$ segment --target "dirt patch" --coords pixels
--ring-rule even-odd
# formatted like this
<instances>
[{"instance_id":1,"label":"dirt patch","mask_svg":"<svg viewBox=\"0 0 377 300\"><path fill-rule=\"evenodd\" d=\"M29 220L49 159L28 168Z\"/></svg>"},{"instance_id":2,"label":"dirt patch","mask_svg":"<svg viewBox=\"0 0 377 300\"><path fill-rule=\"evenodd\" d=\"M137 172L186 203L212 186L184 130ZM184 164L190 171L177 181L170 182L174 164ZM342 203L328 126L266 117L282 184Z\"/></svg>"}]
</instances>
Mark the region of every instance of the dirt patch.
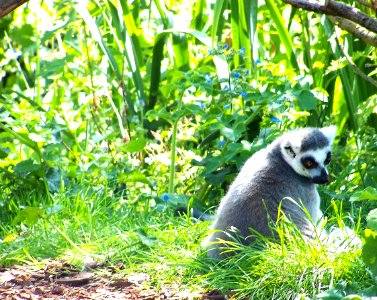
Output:
<instances>
[{"instance_id":1,"label":"dirt patch","mask_svg":"<svg viewBox=\"0 0 377 300\"><path fill-rule=\"evenodd\" d=\"M226 299L215 291L207 293L196 293L177 291L177 288L165 288L159 291L149 287L145 283L150 281L149 274L141 273L130 275L125 275L121 278L113 276L104 276L98 275L98 270L81 272L64 263L56 261L51 261L39 268L36 267L16 265L11 268L0 268L0 299L9 300L22 300L29 299L33 300L46 299L94 299L98 300L107 299L142 299L146 300L159 299ZM110 267L104 271L112 272L115 267Z\"/></svg>"}]
</instances>

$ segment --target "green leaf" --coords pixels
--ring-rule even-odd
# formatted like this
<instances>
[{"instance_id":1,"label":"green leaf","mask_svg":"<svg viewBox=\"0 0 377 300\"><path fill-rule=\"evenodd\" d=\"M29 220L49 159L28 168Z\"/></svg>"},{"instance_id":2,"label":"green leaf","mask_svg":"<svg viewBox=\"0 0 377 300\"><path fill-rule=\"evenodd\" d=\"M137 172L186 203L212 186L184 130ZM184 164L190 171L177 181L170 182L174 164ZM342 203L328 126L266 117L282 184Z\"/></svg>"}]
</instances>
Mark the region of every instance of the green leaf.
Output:
<instances>
[{"instance_id":1,"label":"green leaf","mask_svg":"<svg viewBox=\"0 0 377 300\"><path fill-rule=\"evenodd\" d=\"M149 180L149 178L139 170L133 170L135 171L120 174L118 178L118 182L120 183L124 183L137 182L143 183L148 185L151 186L153 185L151 180Z\"/></svg>"},{"instance_id":2,"label":"green leaf","mask_svg":"<svg viewBox=\"0 0 377 300\"><path fill-rule=\"evenodd\" d=\"M0 147L0 159L6 158L8 155L10 151L8 148L6 148Z\"/></svg>"},{"instance_id":3,"label":"green leaf","mask_svg":"<svg viewBox=\"0 0 377 300\"><path fill-rule=\"evenodd\" d=\"M62 181L62 172L60 169L56 168L49 168L46 173L46 177L50 193L51 192L55 192L60 190Z\"/></svg>"},{"instance_id":4,"label":"green leaf","mask_svg":"<svg viewBox=\"0 0 377 300\"><path fill-rule=\"evenodd\" d=\"M188 104L184 106L184 114L187 115L191 114L196 115L201 115L203 112L202 107L201 109L198 105L192 104Z\"/></svg>"},{"instance_id":5,"label":"green leaf","mask_svg":"<svg viewBox=\"0 0 377 300\"><path fill-rule=\"evenodd\" d=\"M220 130L222 135L231 141L234 142L236 141L236 139L234 131L232 128L224 127Z\"/></svg>"},{"instance_id":6,"label":"green leaf","mask_svg":"<svg viewBox=\"0 0 377 300\"><path fill-rule=\"evenodd\" d=\"M143 151L143 150L146 145L146 139L142 138L136 138L138 139L134 139L126 143L124 147L123 148L124 151L132 153L139 152Z\"/></svg>"},{"instance_id":7,"label":"green leaf","mask_svg":"<svg viewBox=\"0 0 377 300\"><path fill-rule=\"evenodd\" d=\"M279 37L286 49L286 55L290 64L295 70L299 70L299 69L295 53L294 52L294 47L292 37L288 31L285 24L284 19L276 4L275 4L273 0L265 0L266 5L270 12L271 18L272 18L277 30L279 34Z\"/></svg>"},{"instance_id":8,"label":"green leaf","mask_svg":"<svg viewBox=\"0 0 377 300\"><path fill-rule=\"evenodd\" d=\"M316 298L322 300L341 300L343 299L343 295L338 291L333 289L330 289L330 290L323 292L319 294L318 294Z\"/></svg>"},{"instance_id":9,"label":"green leaf","mask_svg":"<svg viewBox=\"0 0 377 300\"><path fill-rule=\"evenodd\" d=\"M158 111L152 110L151 110L146 113L146 116L150 122L152 121L160 118L165 120L169 122L170 123L172 123L173 119L173 115L165 110L167 109L165 108L162 109Z\"/></svg>"},{"instance_id":10,"label":"green leaf","mask_svg":"<svg viewBox=\"0 0 377 300\"><path fill-rule=\"evenodd\" d=\"M13 41L24 48L32 47L35 46L35 41L33 40L34 34L34 27L30 24L25 24L21 27L16 27L10 32L10 36L11 36Z\"/></svg>"},{"instance_id":11,"label":"green leaf","mask_svg":"<svg viewBox=\"0 0 377 300\"><path fill-rule=\"evenodd\" d=\"M30 133L29 136L30 139L35 142L45 142L45 138L40 135L34 133Z\"/></svg>"},{"instance_id":12,"label":"green leaf","mask_svg":"<svg viewBox=\"0 0 377 300\"><path fill-rule=\"evenodd\" d=\"M13 220L12 225L16 225L20 223L22 223L28 226L32 226L38 222L43 216L45 212L41 209L36 207L27 207L25 208L19 212Z\"/></svg>"},{"instance_id":13,"label":"green leaf","mask_svg":"<svg viewBox=\"0 0 377 300\"><path fill-rule=\"evenodd\" d=\"M307 90L299 90L301 91L297 91L293 92L293 95L296 97L298 105L299 105L300 109L305 110L312 110L316 109L317 105L317 100L311 91Z\"/></svg>"},{"instance_id":14,"label":"green leaf","mask_svg":"<svg viewBox=\"0 0 377 300\"><path fill-rule=\"evenodd\" d=\"M220 137L220 130L216 130L214 131L205 137L201 143L200 142L199 148L201 148L215 140Z\"/></svg>"},{"instance_id":15,"label":"green leaf","mask_svg":"<svg viewBox=\"0 0 377 300\"><path fill-rule=\"evenodd\" d=\"M207 175L205 175L206 182L214 186L220 185L221 184L226 181L226 175L230 174L233 170L231 167L227 167Z\"/></svg>"},{"instance_id":16,"label":"green leaf","mask_svg":"<svg viewBox=\"0 0 377 300\"><path fill-rule=\"evenodd\" d=\"M351 196L350 201L353 202L367 200L377 200L377 189L370 186L361 191L356 192Z\"/></svg>"},{"instance_id":17,"label":"green leaf","mask_svg":"<svg viewBox=\"0 0 377 300\"><path fill-rule=\"evenodd\" d=\"M20 173L29 173L36 172L42 169L40 164L34 164L33 160L29 159L27 160L22 161L16 165L13 169L15 172Z\"/></svg>"},{"instance_id":18,"label":"green leaf","mask_svg":"<svg viewBox=\"0 0 377 300\"><path fill-rule=\"evenodd\" d=\"M213 19L211 31L211 35L212 43L214 43L216 39L216 36L218 31L218 27L224 11L224 0L216 0L214 7L213 14Z\"/></svg>"},{"instance_id":19,"label":"green leaf","mask_svg":"<svg viewBox=\"0 0 377 300\"><path fill-rule=\"evenodd\" d=\"M151 247L157 243L157 241L156 237L148 237L146 233L143 229L139 228L141 229L137 229L137 231L136 231L139 237L142 244L148 247Z\"/></svg>"},{"instance_id":20,"label":"green leaf","mask_svg":"<svg viewBox=\"0 0 377 300\"><path fill-rule=\"evenodd\" d=\"M43 77L48 77L53 76L55 77L64 72L64 69L67 63L67 58L63 58L59 59L55 58L54 60L50 61L44 61L42 67L40 71L40 76Z\"/></svg>"},{"instance_id":21,"label":"green leaf","mask_svg":"<svg viewBox=\"0 0 377 300\"><path fill-rule=\"evenodd\" d=\"M47 216L48 215L54 214L64 209L64 206L60 205L54 205L46 209Z\"/></svg>"},{"instance_id":22,"label":"green leaf","mask_svg":"<svg viewBox=\"0 0 377 300\"><path fill-rule=\"evenodd\" d=\"M188 199L186 195L170 193L164 193L163 196L166 197L167 200L163 199L165 201L170 205L174 207L181 206L186 206L188 202Z\"/></svg>"},{"instance_id":23,"label":"green leaf","mask_svg":"<svg viewBox=\"0 0 377 300\"><path fill-rule=\"evenodd\" d=\"M168 29L163 31L156 36L155 41L153 48L153 52L151 69L150 90L150 97L146 109L151 110L155 106L157 99L160 82L161 76L161 64L164 57L163 52L164 48L168 35L175 34L181 34L191 35L208 47L211 47L211 39L204 33L196 30L188 29L179 30L177 29Z\"/></svg>"},{"instance_id":24,"label":"green leaf","mask_svg":"<svg viewBox=\"0 0 377 300\"><path fill-rule=\"evenodd\" d=\"M368 228L364 230L362 238L364 243L362 250L362 258L364 262L370 269L374 275L375 276L377 276L377 232Z\"/></svg>"},{"instance_id":25,"label":"green leaf","mask_svg":"<svg viewBox=\"0 0 377 300\"><path fill-rule=\"evenodd\" d=\"M372 209L374 210L370 211L366 219L367 221L367 227L377 232L377 209Z\"/></svg>"},{"instance_id":26,"label":"green leaf","mask_svg":"<svg viewBox=\"0 0 377 300\"><path fill-rule=\"evenodd\" d=\"M229 161L236 155L241 152L244 148L243 144L239 143L232 143L228 145L225 153L223 157L223 161Z\"/></svg>"}]
</instances>

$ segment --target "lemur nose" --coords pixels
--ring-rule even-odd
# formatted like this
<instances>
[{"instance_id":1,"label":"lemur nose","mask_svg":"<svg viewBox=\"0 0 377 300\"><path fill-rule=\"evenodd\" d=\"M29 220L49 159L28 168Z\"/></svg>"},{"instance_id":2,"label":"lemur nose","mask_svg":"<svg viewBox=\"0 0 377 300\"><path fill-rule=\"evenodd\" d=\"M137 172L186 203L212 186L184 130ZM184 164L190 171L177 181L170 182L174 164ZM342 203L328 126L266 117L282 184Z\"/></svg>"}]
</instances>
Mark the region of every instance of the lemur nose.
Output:
<instances>
[{"instance_id":1,"label":"lemur nose","mask_svg":"<svg viewBox=\"0 0 377 300\"><path fill-rule=\"evenodd\" d=\"M327 171L325 170L327 169L322 169L321 172L322 173L318 176L313 178L313 182L319 184L325 184L329 182L329 175Z\"/></svg>"}]
</instances>

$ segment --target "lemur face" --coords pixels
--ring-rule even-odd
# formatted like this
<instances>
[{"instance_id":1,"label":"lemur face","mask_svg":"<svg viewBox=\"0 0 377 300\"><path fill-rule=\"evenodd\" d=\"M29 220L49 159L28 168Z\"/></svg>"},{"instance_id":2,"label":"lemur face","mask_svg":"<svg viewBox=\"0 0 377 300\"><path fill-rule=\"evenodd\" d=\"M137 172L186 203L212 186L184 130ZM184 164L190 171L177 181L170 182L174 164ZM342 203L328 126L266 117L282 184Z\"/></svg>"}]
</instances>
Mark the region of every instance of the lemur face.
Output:
<instances>
[{"instance_id":1,"label":"lemur face","mask_svg":"<svg viewBox=\"0 0 377 300\"><path fill-rule=\"evenodd\" d=\"M329 182L329 176L326 167L331 161L331 151L330 147L320 149L307 151L306 152L298 153L294 158L288 162L297 173L303 176L312 179L313 183L322 184Z\"/></svg>"},{"instance_id":2,"label":"lemur face","mask_svg":"<svg viewBox=\"0 0 377 300\"><path fill-rule=\"evenodd\" d=\"M282 142L281 149L285 161L294 169L296 173L307 178L311 179L313 183L322 184L329 182L329 176L326 167L331 162L331 147L335 134L336 128L332 126L308 132L303 131L293 132Z\"/></svg>"}]
</instances>

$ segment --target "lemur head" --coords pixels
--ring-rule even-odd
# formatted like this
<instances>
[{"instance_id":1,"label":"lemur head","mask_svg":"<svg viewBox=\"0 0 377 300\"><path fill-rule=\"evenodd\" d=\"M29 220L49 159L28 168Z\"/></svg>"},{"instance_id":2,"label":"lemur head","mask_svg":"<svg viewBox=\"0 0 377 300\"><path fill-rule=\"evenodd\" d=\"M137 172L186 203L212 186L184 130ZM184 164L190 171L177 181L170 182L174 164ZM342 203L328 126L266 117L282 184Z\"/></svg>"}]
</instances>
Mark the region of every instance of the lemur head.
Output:
<instances>
[{"instance_id":1,"label":"lemur head","mask_svg":"<svg viewBox=\"0 0 377 300\"><path fill-rule=\"evenodd\" d=\"M336 126L328 126L330 127L318 128L305 128L292 131L282 136L281 146L281 150L284 159L294 170L298 174L312 180L312 182L319 184L328 183L329 177L326 166L331 160L331 146L336 134Z\"/></svg>"}]
</instances>

